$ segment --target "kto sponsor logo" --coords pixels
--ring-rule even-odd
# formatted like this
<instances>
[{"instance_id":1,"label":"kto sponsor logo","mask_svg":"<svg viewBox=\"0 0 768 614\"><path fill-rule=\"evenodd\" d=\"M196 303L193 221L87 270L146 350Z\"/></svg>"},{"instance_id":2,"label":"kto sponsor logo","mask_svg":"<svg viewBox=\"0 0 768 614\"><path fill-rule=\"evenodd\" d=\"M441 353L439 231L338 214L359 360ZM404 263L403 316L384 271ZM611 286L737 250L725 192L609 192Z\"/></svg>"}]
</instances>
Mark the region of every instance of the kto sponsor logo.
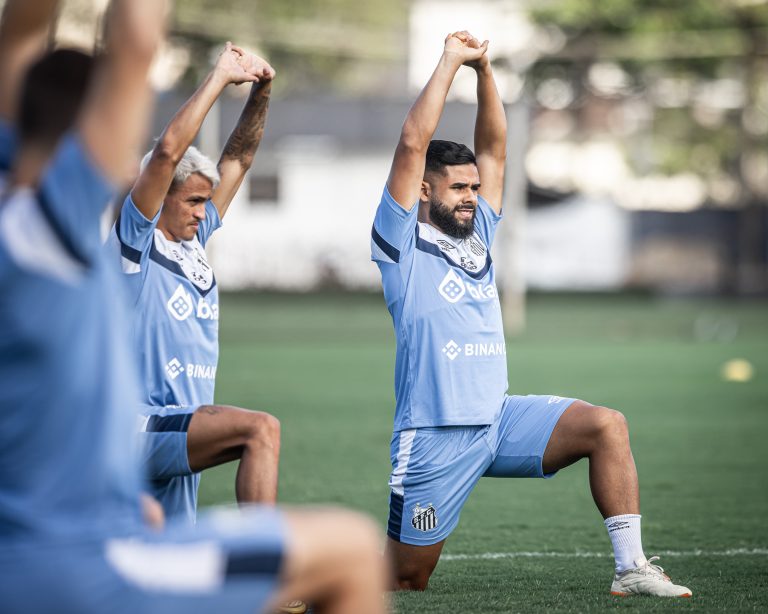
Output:
<instances>
[{"instance_id":1,"label":"kto sponsor logo","mask_svg":"<svg viewBox=\"0 0 768 614\"><path fill-rule=\"evenodd\" d=\"M206 365L190 363L184 365L174 356L165 366L165 370L169 377L173 380L177 379L181 375L185 373L187 377L195 379L204 379L215 380L217 367L214 365Z\"/></svg>"},{"instance_id":2,"label":"kto sponsor logo","mask_svg":"<svg viewBox=\"0 0 768 614\"><path fill-rule=\"evenodd\" d=\"M497 297L496 287L492 284L472 283L465 283L457 273L450 269L438 287L439 294L448 302L454 304L462 299L467 294L474 299L480 301L493 299Z\"/></svg>"},{"instance_id":3,"label":"kto sponsor logo","mask_svg":"<svg viewBox=\"0 0 768 614\"><path fill-rule=\"evenodd\" d=\"M487 357L506 355L506 350L505 343L501 342L485 343L466 343L461 345L451 339L442 349L442 353L451 361L463 354L466 358Z\"/></svg>"},{"instance_id":4,"label":"kto sponsor logo","mask_svg":"<svg viewBox=\"0 0 768 614\"><path fill-rule=\"evenodd\" d=\"M196 305L191 294L185 290L183 284L179 285L167 303L167 308L172 317L179 321L185 321L193 312L198 319L209 320L219 320L219 309L218 304L210 304L204 297L200 297Z\"/></svg>"}]
</instances>

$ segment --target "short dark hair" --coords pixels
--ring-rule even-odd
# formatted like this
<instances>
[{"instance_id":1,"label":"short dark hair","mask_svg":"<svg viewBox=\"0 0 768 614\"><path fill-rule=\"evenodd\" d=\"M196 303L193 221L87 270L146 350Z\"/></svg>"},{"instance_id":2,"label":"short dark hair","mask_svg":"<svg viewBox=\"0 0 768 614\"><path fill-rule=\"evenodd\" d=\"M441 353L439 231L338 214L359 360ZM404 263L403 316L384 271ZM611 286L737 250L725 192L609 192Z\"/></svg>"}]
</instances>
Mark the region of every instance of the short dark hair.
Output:
<instances>
[{"instance_id":1,"label":"short dark hair","mask_svg":"<svg viewBox=\"0 0 768 614\"><path fill-rule=\"evenodd\" d=\"M476 159L474 153L465 145L451 141L439 140L432 140L427 148L425 172L437 172L443 174L445 166L455 166L469 164L476 164Z\"/></svg>"},{"instance_id":2,"label":"short dark hair","mask_svg":"<svg viewBox=\"0 0 768 614\"><path fill-rule=\"evenodd\" d=\"M24 79L19 103L18 118L19 137L22 143L32 142L45 146L54 146L65 133L73 127L78 117L90 83L95 62L93 57L77 50L69 49L58 49L43 56L30 67Z\"/></svg>"}]
</instances>

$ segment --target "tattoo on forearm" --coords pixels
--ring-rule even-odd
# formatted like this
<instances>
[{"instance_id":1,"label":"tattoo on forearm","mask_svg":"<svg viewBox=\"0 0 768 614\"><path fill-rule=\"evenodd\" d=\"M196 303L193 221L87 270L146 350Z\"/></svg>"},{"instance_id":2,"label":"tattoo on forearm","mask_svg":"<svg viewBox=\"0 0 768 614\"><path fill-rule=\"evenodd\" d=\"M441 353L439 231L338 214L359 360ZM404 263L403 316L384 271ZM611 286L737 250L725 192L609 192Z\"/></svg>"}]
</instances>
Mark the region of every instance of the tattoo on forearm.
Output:
<instances>
[{"instance_id":1,"label":"tattoo on forearm","mask_svg":"<svg viewBox=\"0 0 768 614\"><path fill-rule=\"evenodd\" d=\"M271 81L263 84L254 84L247 101L236 126L229 138L222 153L222 159L234 159L240 161L244 166L248 166L254 153L260 142L263 135L271 90Z\"/></svg>"}]
</instances>

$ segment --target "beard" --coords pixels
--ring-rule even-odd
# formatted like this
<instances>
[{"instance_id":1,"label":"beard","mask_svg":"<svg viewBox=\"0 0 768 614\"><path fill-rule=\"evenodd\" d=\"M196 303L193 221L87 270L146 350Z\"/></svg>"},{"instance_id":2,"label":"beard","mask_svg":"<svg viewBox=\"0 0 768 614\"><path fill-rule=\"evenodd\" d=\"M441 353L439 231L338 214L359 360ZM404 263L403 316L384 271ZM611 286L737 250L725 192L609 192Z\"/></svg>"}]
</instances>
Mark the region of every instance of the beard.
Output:
<instances>
[{"instance_id":1,"label":"beard","mask_svg":"<svg viewBox=\"0 0 768 614\"><path fill-rule=\"evenodd\" d=\"M431 222L447 235L459 239L465 239L469 237L473 234L476 214L476 207L468 205L459 205L453 209L450 209L441 202L430 198L429 207L429 213ZM455 212L464 209L472 209L472 215L470 219L466 221L457 219Z\"/></svg>"}]
</instances>

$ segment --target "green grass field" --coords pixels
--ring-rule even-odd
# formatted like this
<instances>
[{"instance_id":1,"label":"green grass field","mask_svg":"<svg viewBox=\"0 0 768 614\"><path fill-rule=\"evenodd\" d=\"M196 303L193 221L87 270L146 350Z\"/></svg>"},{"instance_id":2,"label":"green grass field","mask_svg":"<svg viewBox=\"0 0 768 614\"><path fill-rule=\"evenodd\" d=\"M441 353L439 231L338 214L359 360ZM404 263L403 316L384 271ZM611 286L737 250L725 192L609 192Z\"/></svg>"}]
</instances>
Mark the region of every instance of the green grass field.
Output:
<instances>
[{"instance_id":1,"label":"green grass field","mask_svg":"<svg viewBox=\"0 0 768 614\"><path fill-rule=\"evenodd\" d=\"M508 341L510 392L570 395L621 410L628 417L641 486L645 554L663 554L661 563L673 577L694 589L694 599L670 602L643 598L618 599L608 594L612 570L611 549L601 520L590 499L585 461L562 472L553 480L481 480L463 511L461 522L448 541L427 593L396 594L393 605L398 613L598 612L610 609L633 610L768 611L768 303L614 297L531 297L526 334ZM216 401L272 412L284 425L279 498L286 503L334 502L368 512L385 528L393 399L394 344L390 318L380 296L356 295L223 295L220 357ZM234 501L234 465L205 473L201 490L202 505ZM756 375L746 383L725 382L719 372L724 362L741 357L753 363Z\"/></svg>"}]
</instances>

